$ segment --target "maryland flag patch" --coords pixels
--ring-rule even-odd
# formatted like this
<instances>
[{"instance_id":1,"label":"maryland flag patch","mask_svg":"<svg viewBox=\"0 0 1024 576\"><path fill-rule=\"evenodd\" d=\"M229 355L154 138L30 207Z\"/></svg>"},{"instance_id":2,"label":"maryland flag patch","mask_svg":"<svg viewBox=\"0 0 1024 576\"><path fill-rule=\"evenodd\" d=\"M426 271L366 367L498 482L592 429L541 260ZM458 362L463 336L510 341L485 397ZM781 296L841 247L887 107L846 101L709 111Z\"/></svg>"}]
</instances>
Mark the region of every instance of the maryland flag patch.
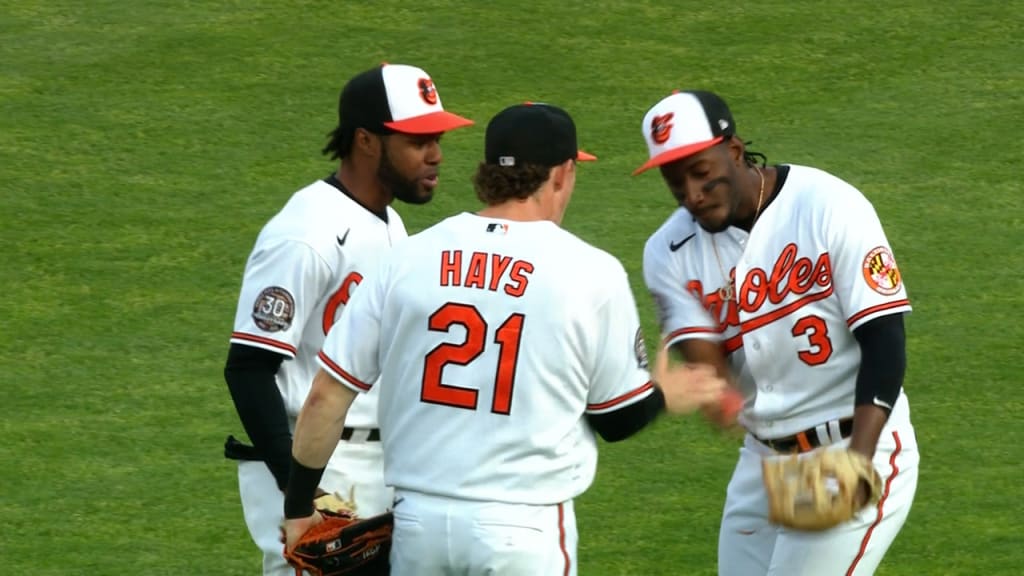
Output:
<instances>
[{"instance_id":1,"label":"maryland flag patch","mask_svg":"<svg viewBox=\"0 0 1024 576\"><path fill-rule=\"evenodd\" d=\"M868 253L863 262L863 273L865 281L875 291L884 295L893 295L901 290L901 276L893 256L889 248L884 246L880 246L873 249Z\"/></svg>"}]
</instances>

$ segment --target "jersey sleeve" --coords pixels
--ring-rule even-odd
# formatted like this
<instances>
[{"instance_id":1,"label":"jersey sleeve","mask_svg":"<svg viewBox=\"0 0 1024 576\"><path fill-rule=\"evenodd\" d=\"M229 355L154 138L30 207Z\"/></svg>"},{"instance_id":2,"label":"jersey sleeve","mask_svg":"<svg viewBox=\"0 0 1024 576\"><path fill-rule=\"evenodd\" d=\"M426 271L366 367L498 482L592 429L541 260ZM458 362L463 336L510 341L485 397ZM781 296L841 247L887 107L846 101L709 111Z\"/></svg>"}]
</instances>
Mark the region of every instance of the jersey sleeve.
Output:
<instances>
[{"instance_id":1,"label":"jersey sleeve","mask_svg":"<svg viewBox=\"0 0 1024 576\"><path fill-rule=\"evenodd\" d=\"M355 290L337 321L331 328L317 357L318 364L337 380L357 392L369 392L380 373L379 354L386 268L382 267L365 279Z\"/></svg>"},{"instance_id":2,"label":"jersey sleeve","mask_svg":"<svg viewBox=\"0 0 1024 576\"><path fill-rule=\"evenodd\" d=\"M826 233L834 286L848 325L851 330L874 318L890 314L906 312L911 309L903 279L878 216L870 202L858 191L851 187L843 202L834 203L829 216L829 227Z\"/></svg>"},{"instance_id":3,"label":"jersey sleeve","mask_svg":"<svg viewBox=\"0 0 1024 576\"><path fill-rule=\"evenodd\" d=\"M597 336L594 358L595 364L587 399L586 413L600 414L614 411L644 399L654 391L648 369L647 354L634 298L631 291L625 271L620 268L617 277L611 280L611 293L609 298L596 312L593 319L594 332Z\"/></svg>"},{"instance_id":4,"label":"jersey sleeve","mask_svg":"<svg viewBox=\"0 0 1024 576\"><path fill-rule=\"evenodd\" d=\"M294 358L306 324L314 314L320 298L326 291L331 278L330 267L310 245L292 240L283 240L272 245L256 247L247 261L238 302L231 342L267 349Z\"/></svg>"},{"instance_id":5,"label":"jersey sleeve","mask_svg":"<svg viewBox=\"0 0 1024 576\"><path fill-rule=\"evenodd\" d=\"M677 258L671 258L667 247L649 240L644 250L643 267L644 280L655 306L664 345L669 346L685 339L702 339L716 341L722 341L724 337L719 325L704 307L699 296L687 290L685 275Z\"/></svg>"}]
</instances>

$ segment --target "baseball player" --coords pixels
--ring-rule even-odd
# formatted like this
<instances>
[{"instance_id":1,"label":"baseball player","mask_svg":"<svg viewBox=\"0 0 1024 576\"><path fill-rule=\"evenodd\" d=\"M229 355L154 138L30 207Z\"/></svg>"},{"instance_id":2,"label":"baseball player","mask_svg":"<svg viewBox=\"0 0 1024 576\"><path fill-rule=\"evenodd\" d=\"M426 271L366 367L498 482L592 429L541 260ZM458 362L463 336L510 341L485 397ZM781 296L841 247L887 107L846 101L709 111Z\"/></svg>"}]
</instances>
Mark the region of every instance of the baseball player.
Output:
<instances>
[{"instance_id":1,"label":"baseball player","mask_svg":"<svg viewBox=\"0 0 1024 576\"><path fill-rule=\"evenodd\" d=\"M474 179L478 197L487 205L480 212L455 215L396 246L355 296L325 341L318 374L296 429L291 477L284 505L289 547L317 520L309 501L357 394L379 391L385 479L396 491L392 571L393 575L486 574L518 575L577 574L574 501L593 481L597 456L595 431L608 441L624 440L642 428L663 410L680 414L717 399L725 384L710 368L668 367L666 354L659 353L652 381L637 313L624 268L614 257L582 241L558 226L575 187L576 161L595 158L577 150L576 127L567 113L553 105L526 104L509 107L492 118L486 131L485 158Z\"/></svg>"},{"instance_id":2,"label":"baseball player","mask_svg":"<svg viewBox=\"0 0 1024 576\"><path fill-rule=\"evenodd\" d=\"M747 151L725 102L712 92L675 92L650 108L641 126L651 157L635 174L657 166L679 207L649 239L644 252L644 278L657 306L666 343L688 360L713 365L740 390L745 400L738 419L747 432L727 493L719 539L719 574L726 576L777 575L871 575L907 518L916 489L919 458L906 395L901 390L906 360L903 315L911 310L902 277L873 206L855 187L824 171L800 165L765 165L763 155ZM885 481L880 501L833 530L813 533L784 530L767 522L768 505L761 475L761 458L790 452L807 453L824 447L849 449L869 457ZM866 503L865 485L856 498Z\"/></svg>"},{"instance_id":3,"label":"baseball player","mask_svg":"<svg viewBox=\"0 0 1024 576\"><path fill-rule=\"evenodd\" d=\"M430 75L415 66L385 64L356 75L346 85L340 95L339 123L323 153L341 161L338 171L299 190L261 230L245 268L224 377L252 447L229 437L225 455L237 460L242 509L252 538L264 554L264 575L295 574L283 558L280 537L283 499L290 463L292 431L316 370L315 358L327 333L368 271L391 245L407 236L401 217L389 206L394 198L416 205L429 201L438 183L441 133L473 123L444 110ZM338 430L337 444L318 490L339 495L352 502L361 516L384 512L392 502L391 490L384 486L375 395L364 395L352 407L346 428Z\"/></svg>"}]
</instances>

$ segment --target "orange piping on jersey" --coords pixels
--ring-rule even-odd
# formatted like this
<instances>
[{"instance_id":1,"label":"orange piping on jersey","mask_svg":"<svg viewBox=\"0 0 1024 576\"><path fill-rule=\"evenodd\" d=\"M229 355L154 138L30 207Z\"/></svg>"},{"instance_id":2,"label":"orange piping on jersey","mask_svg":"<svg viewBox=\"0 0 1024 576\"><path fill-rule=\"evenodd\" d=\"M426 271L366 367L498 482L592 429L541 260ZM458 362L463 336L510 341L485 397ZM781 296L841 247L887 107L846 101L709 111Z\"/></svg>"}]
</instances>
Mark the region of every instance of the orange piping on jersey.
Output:
<instances>
[{"instance_id":1,"label":"orange piping on jersey","mask_svg":"<svg viewBox=\"0 0 1024 576\"><path fill-rule=\"evenodd\" d=\"M847 322L848 326L851 326L862 318L876 312L909 305L910 303L908 299L899 300L885 303L867 308L855 314L849 318Z\"/></svg>"},{"instance_id":2,"label":"orange piping on jersey","mask_svg":"<svg viewBox=\"0 0 1024 576\"><path fill-rule=\"evenodd\" d=\"M877 505L877 512L876 519L868 529L860 545L858 553L846 573L846 576L853 576L857 565L862 558L866 550L870 538L874 529L883 520L883 507L886 500L890 493L892 483L899 471L895 461L901 450L901 442L897 431L893 431L892 434L896 446L890 457L889 461L892 472L886 481L884 491Z\"/></svg>"},{"instance_id":3,"label":"orange piping on jersey","mask_svg":"<svg viewBox=\"0 0 1024 576\"><path fill-rule=\"evenodd\" d=\"M746 321L741 324L741 333L746 334L782 318L792 313L806 305L816 301L824 299L832 295L833 289L831 285L826 290L806 296L787 305L773 311Z\"/></svg>"},{"instance_id":4,"label":"orange piping on jersey","mask_svg":"<svg viewBox=\"0 0 1024 576\"><path fill-rule=\"evenodd\" d=\"M738 334L724 341L722 345L723 351L726 355L730 354L743 346L742 334Z\"/></svg>"},{"instance_id":5,"label":"orange piping on jersey","mask_svg":"<svg viewBox=\"0 0 1024 576\"><path fill-rule=\"evenodd\" d=\"M652 382L648 381L647 383L631 391L610 400L596 404L588 404L586 409L590 411L607 409L646 392L651 390L653 386Z\"/></svg>"},{"instance_id":6,"label":"orange piping on jersey","mask_svg":"<svg viewBox=\"0 0 1024 576\"><path fill-rule=\"evenodd\" d=\"M718 328L696 327L687 327L672 332L665 337L664 341L667 342L679 336L687 334L719 334L723 331Z\"/></svg>"},{"instance_id":7,"label":"orange piping on jersey","mask_svg":"<svg viewBox=\"0 0 1024 576\"><path fill-rule=\"evenodd\" d=\"M567 576L570 574L571 560L566 545L566 534L564 522L564 514L563 503L558 503L559 544L560 548L565 561L565 567L563 572L563 576Z\"/></svg>"},{"instance_id":8,"label":"orange piping on jersey","mask_svg":"<svg viewBox=\"0 0 1024 576\"><path fill-rule=\"evenodd\" d=\"M352 375L343 369L334 362L321 350L318 354L318 358L332 370L337 375L353 386L363 391L368 391L371 389L371 385L363 382Z\"/></svg>"},{"instance_id":9,"label":"orange piping on jersey","mask_svg":"<svg viewBox=\"0 0 1024 576\"><path fill-rule=\"evenodd\" d=\"M284 351L288 353L292 356L296 355L297 351L295 347L286 343L264 337L249 334L241 332L233 332L231 338L234 339L249 341L264 344Z\"/></svg>"}]
</instances>

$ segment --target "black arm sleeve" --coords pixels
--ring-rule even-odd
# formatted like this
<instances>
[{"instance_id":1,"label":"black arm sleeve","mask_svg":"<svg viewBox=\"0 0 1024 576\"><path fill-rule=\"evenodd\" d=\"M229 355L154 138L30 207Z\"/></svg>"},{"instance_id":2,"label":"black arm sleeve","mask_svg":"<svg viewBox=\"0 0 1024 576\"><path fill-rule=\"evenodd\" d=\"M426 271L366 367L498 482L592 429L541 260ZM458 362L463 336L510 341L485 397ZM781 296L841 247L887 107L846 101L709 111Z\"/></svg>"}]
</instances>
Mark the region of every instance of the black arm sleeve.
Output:
<instances>
[{"instance_id":1,"label":"black arm sleeve","mask_svg":"<svg viewBox=\"0 0 1024 576\"><path fill-rule=\"evenodd\" d=\"M903 314L892 314L873 319L854 330L854 335L861 347L861 362L856 383L855 405L876 405L890 413L898 397L902 387L906 364L905 335Z\"/></svg>"},{"instance_id":2,"label":"black arm sleeve","mask_svg":"<svg viewBox=\"0 0 1024 576\"><path fill-rule=\"evenodd\" d=\"M627 439L639 431L656 418L658 414L662 412L665 406L665 399L659 387L655 386L652 393L642 400L631 404L615 411L601 414L586 414L587 419L592 428L607 442L615 442Z\"/></svg>"},{"instance_id":3,"label":"black arm sleeve","mask_svg":"<svg viewBox=\"0 0 1024 576\"><path fill-rule=\"evenodd\" d=\"M291 435L283 399L277 386L275 376L285 356L261 348L233 343L230 347L224 372L225 378L237 411L246 433L274 476L279 488L283 491L287 484L291 459Z\"/></svg>"}]
</instances>

